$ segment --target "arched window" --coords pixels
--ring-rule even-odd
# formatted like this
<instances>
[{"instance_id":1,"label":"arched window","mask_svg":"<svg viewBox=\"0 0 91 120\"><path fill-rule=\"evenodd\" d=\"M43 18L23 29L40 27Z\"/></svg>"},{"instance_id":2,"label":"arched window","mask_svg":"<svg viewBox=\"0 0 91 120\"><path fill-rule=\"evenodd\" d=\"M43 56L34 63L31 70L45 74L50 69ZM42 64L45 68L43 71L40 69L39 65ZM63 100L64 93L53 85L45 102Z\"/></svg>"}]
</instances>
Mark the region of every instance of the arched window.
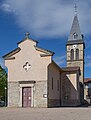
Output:
<instances>
[{"instance_id":1,"label":"arched window","mask_svg":"<svg viewBox=\"0 0 91 120\"><path fill-rule=\"evenodd\" d=\"M79 60L79 49L76 49L76 60Z\"/></svg>"},{"instance_id":2,"label":"arched window","mask_svg":"<svg viewBox=\"0 0 91 120\"><path fill-rule=\"evenodd\" d=\"M74 51L75 50L71 49L71 60L74 60Z\"/></svg>"}]
</instances>

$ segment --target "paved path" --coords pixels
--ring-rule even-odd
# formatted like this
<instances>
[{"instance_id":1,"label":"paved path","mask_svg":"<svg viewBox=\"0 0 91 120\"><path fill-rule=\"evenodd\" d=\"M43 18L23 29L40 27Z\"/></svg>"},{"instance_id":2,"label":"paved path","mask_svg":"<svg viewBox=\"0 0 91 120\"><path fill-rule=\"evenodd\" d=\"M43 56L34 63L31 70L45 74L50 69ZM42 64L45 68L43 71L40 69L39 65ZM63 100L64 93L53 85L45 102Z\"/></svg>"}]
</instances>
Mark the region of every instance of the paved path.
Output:
<instances>
[{"instance_id":1,"label":"paved path","mask_svg":"<svg viewBox=\"0 0 91 120\"><path fill-rule=\"evenodd\" d=\"M0 120L91 120L91 108L0 108Z\"/></svg>"}]
</instances>

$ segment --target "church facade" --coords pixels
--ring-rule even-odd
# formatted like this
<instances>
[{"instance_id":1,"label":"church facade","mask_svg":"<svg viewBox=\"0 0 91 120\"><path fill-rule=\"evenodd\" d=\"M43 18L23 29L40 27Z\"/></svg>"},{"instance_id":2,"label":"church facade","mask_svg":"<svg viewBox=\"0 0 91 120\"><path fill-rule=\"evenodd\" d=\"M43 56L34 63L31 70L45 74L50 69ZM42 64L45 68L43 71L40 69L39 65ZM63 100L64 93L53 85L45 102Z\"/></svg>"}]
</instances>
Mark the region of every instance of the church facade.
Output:
<instances>
[{"instance_id":1,"label":"church facade","mask_svg":"<svg viewBox=\"0 0 91 120\"><path fill-rule=\"evenodd\" d=\"M69 38L66 44L67 50L67 67L63 68L60 68L52 59L52 55L53 57L54 53L48 50L43 49L39 47L38 46L38 42L33 40L29 37L27 32L25 39L19 42L18 45L17 49L16 49L5 55L3 57L5 61L5 65L8 69L8 107L47 107L68 106L78 106L82 103L84 94L83 93L84 72L84 43L83 38L80 31L79 22L76 14L74 18Z\"/></svg>"}]
</instances>

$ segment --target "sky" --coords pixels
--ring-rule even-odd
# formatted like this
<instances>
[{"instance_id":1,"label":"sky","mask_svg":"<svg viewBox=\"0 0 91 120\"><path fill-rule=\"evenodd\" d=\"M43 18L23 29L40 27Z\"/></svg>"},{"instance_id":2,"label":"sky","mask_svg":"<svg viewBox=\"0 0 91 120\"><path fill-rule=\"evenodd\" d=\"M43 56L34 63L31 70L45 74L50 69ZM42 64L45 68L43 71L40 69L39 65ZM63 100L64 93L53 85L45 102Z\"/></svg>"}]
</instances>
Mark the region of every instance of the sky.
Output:
<instances>
[{"instance_id":1,"label":"sky","mask_svg":"<svg viewBox=\"0 0 91 120\"><path fill-rule=\"evenodd\" d=\"M52 51L56 53L53 57L53 58L56 63L62 67L66 67L66 45L72 24L75 13L75 8L74 10L75 1L77 4L77 13L80 25L80 28L83 35L84 33L84 40L86 48L85 49L85 77L91 77L90 71L91 69L91 24L91 17L90 12L91 14L91 0L0 0L0 63L4 68L4 61L2 58L2 56L11 51L17 48L17 43L25 38L25 34L26 32L30 32L30 38L31 38L38 41L39 42L38 46Z\"/></svg>"}]
</instances>

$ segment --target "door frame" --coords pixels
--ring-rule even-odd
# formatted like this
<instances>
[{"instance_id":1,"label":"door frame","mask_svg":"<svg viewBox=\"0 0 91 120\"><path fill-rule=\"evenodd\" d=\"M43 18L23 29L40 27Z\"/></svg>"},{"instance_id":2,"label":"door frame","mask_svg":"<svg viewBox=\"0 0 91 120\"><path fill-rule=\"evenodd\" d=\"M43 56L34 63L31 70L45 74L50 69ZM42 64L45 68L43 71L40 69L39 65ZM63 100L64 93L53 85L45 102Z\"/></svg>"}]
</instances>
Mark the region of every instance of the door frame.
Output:
<instances>
[{"instance_id":1,"label":"door frame","mask_svg":"<svg viewBox=\"0 0 91 120\"><path fill-rule=\"evenodd\" d=\"M31 87L31 107L34 107L34 92L33 92L35 88L34 83L30 84L20 84L20 100L19 107L23 107L23 98L22 100L23 96L22 95L24 94L22 92L24 91L21 89Z\"/></svg>"}]
</instances>

